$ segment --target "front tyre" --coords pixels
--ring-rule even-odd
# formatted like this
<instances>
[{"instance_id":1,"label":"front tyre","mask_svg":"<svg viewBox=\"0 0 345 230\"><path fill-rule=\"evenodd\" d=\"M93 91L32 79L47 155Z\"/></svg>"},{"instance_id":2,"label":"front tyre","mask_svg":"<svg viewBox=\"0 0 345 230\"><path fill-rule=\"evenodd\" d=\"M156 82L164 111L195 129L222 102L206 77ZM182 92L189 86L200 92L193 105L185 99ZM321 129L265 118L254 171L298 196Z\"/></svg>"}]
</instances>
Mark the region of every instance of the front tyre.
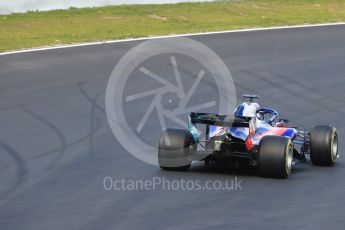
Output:
<instances>
[{"instance_id":1,"label":"front tyre","mask_svg":"<svg viewBox=\"0 0 345 230\"><path fill-rule=\"evenodd\" d=\"M158 162L160 167L164 170L168 170L183 171L188 170L192 162L187 158L190 154L190 147L193 142L192 134L188 131L183 129L167 129L162 132L159 143L158 152Z\"/></svg>"},{"instance_id":2,"label":"front tyre","mask_svg":"<svg viewBox=\"0 0 345 230\"><path fill-rule=\"evenodd\" d=\"M258 169L259 175L264 177L281 178L287 178L291 173L292 168L293 152L293 146L290 138L278 136L264 136L260 142L260 148L258 158Z\"/></svg>"},{"instance_id":3,"label":"front tyre","mask_svg":"<svg viewBox=\"0 0 345 230\"><path fill-rule=\"evenodd\" d=\"M322 166L332 166L335 162L335 161L338 156L338 138L336 128L329 126L315 126L310 134L310 158L313 165Z\"/></svg>"}]
</instances>

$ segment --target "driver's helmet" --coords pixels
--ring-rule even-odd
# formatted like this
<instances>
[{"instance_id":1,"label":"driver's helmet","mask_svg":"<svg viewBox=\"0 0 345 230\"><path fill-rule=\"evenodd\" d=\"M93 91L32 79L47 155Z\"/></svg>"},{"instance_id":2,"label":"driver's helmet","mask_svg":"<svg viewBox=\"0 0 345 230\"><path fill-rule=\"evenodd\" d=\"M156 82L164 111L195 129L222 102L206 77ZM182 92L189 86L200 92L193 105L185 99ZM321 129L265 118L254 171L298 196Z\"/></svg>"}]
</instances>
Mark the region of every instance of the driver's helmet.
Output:
<instances>
[{"instance_id":1,"label":"driver's helmet","mask_svg":"<svg viewBox=\"0 0 345 230\"><path fill-rule=\"evenodd\" d=\"M243 102L245 103L241 103L235 110L233 114L236 117L256 117L257 112L260 108L260 106L258 103L254 102Z\"/></svg>"}]
</instances>

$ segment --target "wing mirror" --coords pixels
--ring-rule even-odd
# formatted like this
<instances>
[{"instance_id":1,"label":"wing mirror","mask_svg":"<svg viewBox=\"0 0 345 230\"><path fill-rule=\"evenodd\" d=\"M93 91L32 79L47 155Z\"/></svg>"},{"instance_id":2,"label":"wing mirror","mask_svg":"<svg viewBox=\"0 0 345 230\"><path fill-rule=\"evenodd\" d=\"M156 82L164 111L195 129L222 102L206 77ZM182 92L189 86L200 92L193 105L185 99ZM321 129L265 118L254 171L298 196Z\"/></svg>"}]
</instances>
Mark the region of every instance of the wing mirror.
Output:
<instances>
[{"instance_id":1,"label":"wing mirror","mask_svg":"<svg viewBox=\"0 0 345 230\"><path fill-rule=\"evenodd\" d=\"M289 120L287 119L279 119L279 123L281 123L288 124L289 122Z\"/></svg>"}]
</instances>

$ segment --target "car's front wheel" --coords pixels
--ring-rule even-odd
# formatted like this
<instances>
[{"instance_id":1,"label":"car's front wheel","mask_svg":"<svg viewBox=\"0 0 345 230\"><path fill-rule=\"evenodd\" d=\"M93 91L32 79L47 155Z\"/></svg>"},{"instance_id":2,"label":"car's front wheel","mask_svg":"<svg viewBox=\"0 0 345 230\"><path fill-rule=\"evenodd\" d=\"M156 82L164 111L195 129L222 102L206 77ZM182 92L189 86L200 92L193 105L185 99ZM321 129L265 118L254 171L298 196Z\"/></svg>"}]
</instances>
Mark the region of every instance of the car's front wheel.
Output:
<instances>
[{"instance_id":1,"label":"car's front wheel","mask_svg":"<svg viewBox=\"0 0 345 230\"><path fill-rule=\"evenodd\" d=\"M320 166L332 166L335 162L335 161L338 156L338 139L337 132L335 128L331 126L315 126L310 134L310 157L312 164Z\"/></svg>"}]
</instances>

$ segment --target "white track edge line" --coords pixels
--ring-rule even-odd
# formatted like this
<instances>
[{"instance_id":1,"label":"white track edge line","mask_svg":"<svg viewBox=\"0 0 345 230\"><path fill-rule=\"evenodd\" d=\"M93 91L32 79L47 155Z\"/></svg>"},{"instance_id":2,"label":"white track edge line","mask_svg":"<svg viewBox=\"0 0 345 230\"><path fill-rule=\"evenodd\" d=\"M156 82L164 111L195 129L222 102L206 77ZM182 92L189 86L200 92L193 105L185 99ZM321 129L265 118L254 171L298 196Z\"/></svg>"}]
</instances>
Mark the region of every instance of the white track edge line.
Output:
<instances>
[{"instance_id":1,"label":"white track edge line","mask_svg":"<svg viewBox=\"0 0 345 230\"><path fill-rule=\"evenodd\" d=\"M82 43L78 43L67 45L50 46L44 47L35 48L18 50L2 52L0 55L1 56L12 54L24 53L40 51L59 49L78 47L91 46L104 44L108 44L126 42L146 40L153 39L159 39L179 37L192 36L219 34L233 33L246 32L261 31L270 30L291 29L298 28L319 27L330 26L345 25L345 22L338 22L334 23L329 23L311 24L307 24L287 26L268 27L264 28L252 28L246 29L230 30L210 32L205 32L193 33L181 34L171 35L155 36L149 37L133 38L114 40L109 40L93 42Z\"/></svg>"}]
</instances>

